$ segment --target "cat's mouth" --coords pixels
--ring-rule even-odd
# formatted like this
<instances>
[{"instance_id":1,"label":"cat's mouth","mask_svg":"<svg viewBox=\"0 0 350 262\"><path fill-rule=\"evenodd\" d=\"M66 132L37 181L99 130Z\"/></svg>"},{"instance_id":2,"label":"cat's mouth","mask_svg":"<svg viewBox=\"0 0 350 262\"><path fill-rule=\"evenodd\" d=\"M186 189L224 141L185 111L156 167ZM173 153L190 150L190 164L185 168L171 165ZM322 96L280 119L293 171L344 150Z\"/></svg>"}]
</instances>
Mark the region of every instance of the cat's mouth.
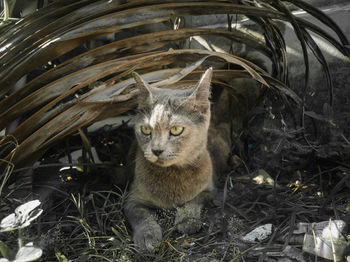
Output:
<instances>
[{"instance_id":1,"label":"cat's mouth","mask_svg":"<svg viewBox=\"0 0 350 262\"><path fill-rule=\"evenodd\" d=\"M158 157L157 161L154 163L160 166L165 167L170 166L174 164L174 162L170 160L161 159Z\"/></svg>"},{"instance_id":2,"label":"cat's mouth","mask_svg":"<svg viewBox=\"0 0 350 262\"><path fill-rule=\"evenodd\" d=\"M154 155L147 157L146 155L145 157L146 159L151 162L159 166L165 167L173 165L174 163L175 158L173 157L170 158L158 157Z\"/></svg>"}]
</instances>

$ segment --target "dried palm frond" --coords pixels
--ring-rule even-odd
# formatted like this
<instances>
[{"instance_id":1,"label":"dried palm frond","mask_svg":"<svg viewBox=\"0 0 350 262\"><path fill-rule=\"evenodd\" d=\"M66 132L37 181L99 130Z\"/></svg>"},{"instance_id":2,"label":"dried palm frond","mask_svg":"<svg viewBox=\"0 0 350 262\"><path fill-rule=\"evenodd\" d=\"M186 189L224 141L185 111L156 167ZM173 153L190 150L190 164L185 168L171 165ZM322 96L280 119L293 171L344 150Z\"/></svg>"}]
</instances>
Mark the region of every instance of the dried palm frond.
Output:
<instances>
[{"instance_id":1,"label":"dried palm frond","mask_svg":"<svg viewBox=\"0 0 350 262\"><path fill-rule=\"evenodd\" d=\"M252 77L263 85L268 86L280 95L288 97L298 104L302 104L306 97L299 97L288 85L288 65L284 38L275 20L291 23L302 47L305 64L305 89L306 91L309 68L307 45L311 49L324 68L327 75L332 97L332 83L328 67L322 52L314 41L310 32L323 38L345 55L349 54L347 39L337 25L324 14L301 0L277 1L168 1L150 1L142 0L128 2L103 0L57 1L18 21L0 28L0 130L21 116L25 119L9 135L0 141L1 151L0 158L11 162L17 167L30 165L40 157L53 144L82 127L103 119L123 113L135 107L137 94L130 73L135 70L146 73L145 78L151 82L176 80L180 81L185 77L198 74L200 66L214 63L222 68L227 68L227 64L234 65L241 70L214 70L214 81L229 87L231 79L241 77ZM192 37L209 35L244 44L272 61L271 75L249 61L231 54L204 50L186 49L175 50L174 44ZM217 28L198 28L185 26L173 31L167 24L177 17L190 17L197 18L203 15L225 15L236 14L244 15L260 27L260 33L265 36L265 41L248 33ZM58 63L55 60L94 39L117 33L117 37L127 30L130 36L72 56L68 60ZM338 39L318 26L293 15L286 3L290 3L310 13L336 33ZM48 62L56 64L14 91L15 84L22 78ZM10 142L10 137L15 137L18 142L16 151ZM138 33L139 29L156 25L148 32Z\"/></svg>"}]
</instances>

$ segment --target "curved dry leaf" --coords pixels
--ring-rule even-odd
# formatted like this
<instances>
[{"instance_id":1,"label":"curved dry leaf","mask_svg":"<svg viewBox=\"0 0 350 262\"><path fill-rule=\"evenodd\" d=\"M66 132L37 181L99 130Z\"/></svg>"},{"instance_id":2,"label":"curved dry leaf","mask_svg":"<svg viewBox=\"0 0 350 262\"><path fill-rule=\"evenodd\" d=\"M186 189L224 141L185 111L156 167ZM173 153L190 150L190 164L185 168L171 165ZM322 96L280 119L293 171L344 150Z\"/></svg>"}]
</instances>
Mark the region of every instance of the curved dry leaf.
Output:
<instances>
[{"instance_id":1,"label":"curved dry leaf","mask_svg":"<svg viewBox=\"0 0 350 262\"><path fill-rule=\"evenodd\" d=\"M29 72L34 68L50 60L54 59L80 45L88 40L129 28L141 25L165 21L175 16L191 15L218 14L222 14L233 13L254 15L266 17L283 19L283 15L280 13L271 9L259 8L251 6L233 4L218 2L187 2L183 3L177 3L161 4L128 9L120 11L113 9L112 13L105 15L106 11L102 11L101 14L95 12L95 16L101 15L101 16L78 24L72 23L65 26L58 24L56 26L50 25L50 33L45 35L45 37L40 37L41 30L38 30L38 35L34 34L26 44L26 49L21 48L18 52L4 52L8 55L4 57L0 61L3 65L3 70L0 70L0 98L6 93L20 77Z\"/></svg>"}]
</instances>

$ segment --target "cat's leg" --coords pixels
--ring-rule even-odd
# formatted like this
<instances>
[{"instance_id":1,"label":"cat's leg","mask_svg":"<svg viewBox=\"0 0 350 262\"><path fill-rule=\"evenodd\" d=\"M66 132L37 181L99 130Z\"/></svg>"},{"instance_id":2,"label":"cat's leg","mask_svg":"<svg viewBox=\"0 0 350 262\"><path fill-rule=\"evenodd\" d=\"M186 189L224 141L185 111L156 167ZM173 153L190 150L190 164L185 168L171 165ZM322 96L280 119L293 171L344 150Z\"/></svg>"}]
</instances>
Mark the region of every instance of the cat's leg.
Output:
<instances>
[{"instance_id":1,"label":"cat's leg","mask_svg":"<svg viewBox=\"0 0 350 262\"><path fill-rule=\"evenodd\" d=\"M152 251L154 248L156 243L160 242L162 238L162 232L161 228L157 222L155 218L154 213L150 208L137 201L133 199L128 199L125 206L124 211L127 218L132 227L133 231L133 240L135 245L144 250Z\"/></svg>"},{"instance_id":2,"label":"cat's leg","mask_svg":"<svg viewBox=\"0 0 350 262\"><path fill-rule=\"evenodd\" d=\"M201 211L204 203L210 199L210 191L203 191L196 197L192 200L186 203L182 206L177 208L177 211L175 221L176 226L178 231L185 234L190 234L198 232L202 226Z\"/></svg>"}]
</instances>

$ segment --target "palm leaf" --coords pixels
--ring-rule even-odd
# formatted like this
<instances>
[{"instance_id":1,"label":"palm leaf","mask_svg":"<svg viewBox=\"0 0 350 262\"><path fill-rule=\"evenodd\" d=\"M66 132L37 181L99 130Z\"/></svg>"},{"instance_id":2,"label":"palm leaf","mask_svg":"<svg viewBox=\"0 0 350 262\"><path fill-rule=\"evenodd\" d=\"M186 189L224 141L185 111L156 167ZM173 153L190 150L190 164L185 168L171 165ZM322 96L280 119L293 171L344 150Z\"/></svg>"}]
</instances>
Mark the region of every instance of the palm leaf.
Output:
<instances>
[{"instance_id":1,"label":"palm leaf","mask_svg":"<svg viewBox=\"0 0 350 262\"><path fill-rule=\"evenodd\" d=\"M88 40L129 28L141 25L165 21L175 16L206 14L247 13L254 15L260 15L265 17L280 18L282 14L272 10L240 5L221 3L204 2L198 3L181 3L163 4L148 6L120 11L105 15L105 10L101 11L103 16L84 22L86 16L81 14L84 18L81 24L72 23L66 24L66 20L71 21L66 16L59 19L60 24L56 21L43 29L38 31L38 35L35 34L29 37L25 42L19 43L17 48L12 49L11 52L5 52L0 58L3 68L0 72L0 97L4 95L18 79L33 68L38 66L44 63L48 60L52 60L80 45ZM97 9L95 16L99 14ZM30 67L28 61L31 60ZM79 21L79 17L75 18Z\"/></svg>"},{"instance_id":2,"label":"palm leaf","mask_svg":"<svg viewBox=\"0 0 350 262\"><path fill-rule=\"evenodd\" d=\"M333 92L334 88L332 79L328 64L322 52L318 46L308 32L304 30L304 33L303 31L304 36L307 40L307 43L310 48L314 54L317 59L320 63L325 72L326 80L327 78L327 83L329 87L329 103L332 107L333 103Z\"/></svg>"},{"instance_id":3,"label":"palm leaf","mask_svg":"<svg viewBox=\"0 0 350 262\"><path fill-rule=\"evenodd\" d=\"M18 139L20 145L17 149L14 157L10 151L5 159L12 157L12 161L17 165L22 166L31 162L38 155L29 153L34 151L42 154L47 148L60 139L84 126L88 125L95 121L110 117L112 115L119 114L131 109L136 105L136 101L132 99L137 93L131 89L134 79L129 79L115 84L113 80L109 85L102 85L90 91L76 100L56 106L57 104L73 91L69 90L43 107L16 128L12 134ZM159 65L163 65L179 60L185 59L188 61L197 59L199 55L204 57L195 63L187 69L178 71L172 77L167 74L156 72L156 74L148 74L147 80L152 82L151 76L155 76L160 81L178 80L197 67L207 59L217 59L234 64L240 65L246 69L245 77L249 74L265 85L268 85L264 78L272 82L271 86L276 88L281 91L283 85L276 80L274 81L263 73L258 73L249 66L236 57L231 55L202 50L171 50L171 51L152 53L148 55L125 62L96 76L87 75L86 80L81 82L86 85L91 81L95 81L99 78L105 78L108 74L113 75L116 71L121 72L125 70L129 72L148 66L154 61ZM298 100L297 96L291 91L287 92L283 91L282 93ZM214 74L214 82L216 79L216 74ZM170 84L175 81L169 81ZM82 87L82 84L76 87ZM7 142L6 138L3 143ZM237 73L233 76L237 77Z\"/></svg>"},{"instance_id":4,"label":"palm leaf","mask_svg":"<svg viewBox=\"0 0 350 262\"><path fill-rule=\"evenodd\" d=\"M283 2L274 2L273 5L278 10L284 13L288 17L290 22L293 27L295 33L300 42L303 54L304 61L305 67L305 78L303 95L302 100L303 98L303 105L302 105L304 108L304 102L306 97L307 89L308 91L309 71L310 71L309 66L309 61L307 48L305 39L303 34L302 29L299 25L299 24L291 12L285 5ZM304 126L304 123L301 124Z\"/></svg>"},{"instance_id":5,"label":"palm leaf","mask_svg":"<svg viewBox=\"0 0 350 262\"><path fill-rule=\"evenodd\" d=\"M268 57L271 56L270 50L262 43L257 39L251 36L246 36L242 33L238 32L231 32L223 30L211 29L203 29L196 28L192 29L185 29L157 32L148 34L144 34L111 43L82 54L71 59L46 72L33 80L7 97L0 101L0 112L5 112L12 106L14 106L19 102L21 98L36 91L39 87L49 83L58 78L78 70L97 63L108 60L123 54L124 55L151 51L163 47L169 43L185 39L192 36L199 35L214 35L245 43L255 49L260 51ZM2 118L0 114L0 130L1 128L1 118ZM1 114L10 117L7 113ZM42 104L46 101L42 100Z\"/></svg>"},{"instance_id":6,"label":"palm leaf","mask_svg":"<svg viewBox=\"0 0 350 262\"><path fill-rule=\"evenodd\" d=\"M349 45L349 41L348 40L342 31L336 23L328 16L321 11L310 4L304 1L300 0L288 0L288 2L292 3L300 8L304 10L332 29L338 36L341 42L344 46Z\"/></svg>"},{"instance_id":7,"label":"palm leaf","mask_svg":"<svg viewBox=\"0 0 350 262\"><path fill-rule=\"evenodd\" d=\"M320 27L304 19L300 18L296 18L297 22L305 28L313 32L326 40L332 45L345 56L350 56L350 52L348 48L344 45L340 43L326 31Z\"/></svg>"},{"instance_id":8,"label":"palm leaf","mask_svg":"<svg viewBox=\"0 0 350 262\"><path fill-rule=\"evenodd\" d=\"M291 23L300 41L304 54L306 70L306 80L308 75L308 61L306 45L312 50L329 75L327 64L320 50L308 31L312 31L328 41L344 54L349 51L343 46L348 42L337 26L322 13L299 0L289 1L314 15L337 33L340 42L321 28L305 20L295 17L281 1L268 2L260 1L261 5L234 4L229 1L169 1L151 1L141 0L123 4L118 1L100 0L84 0L80 1L62 0L48 6L14 24L7 25L1 29L4 33L0 35L0 120L0 130L19 117L26 116L25 120L12 131L11 135L0 141L0 145L10 145L2 148L0 158L11 161L18 167L31 164L56 142L86 126L96 121L123 113L135 107L137 93L130 75L133 70L144 72L144 78L156 85L180 83L186 85L194 82L202 71L198 67L205 67L214 63L223 68L233 65L241 70L215 70L213 82L239 93L229 83L234 78L253 78L279 95L292 100L298 105L303 101L294 91L285 85L288 81L288 66L284 39L274 20L279 20ZM272 61L272 76L254 64L242 58L224 53L202 50L173 50L163 51L178 42L188 39L193 36L211 36L220 37L244 44L264 55ZM262 27L262 32L265 36L265 42L246 33L219 29L199 28L183 28L176 30L169 30L163 23L180 16L212 15L213 14L243 14ZM38 67L63 55L88 41L122 30L129 30L130 36L75 56L40 75L30 81L16 91L11 90L18 80ZM133 29L152 24L162 25L162 31L139 34ZM19 146L15 148L10 142L12 136L18 140Z\"/></svg>"}]
</instances>

